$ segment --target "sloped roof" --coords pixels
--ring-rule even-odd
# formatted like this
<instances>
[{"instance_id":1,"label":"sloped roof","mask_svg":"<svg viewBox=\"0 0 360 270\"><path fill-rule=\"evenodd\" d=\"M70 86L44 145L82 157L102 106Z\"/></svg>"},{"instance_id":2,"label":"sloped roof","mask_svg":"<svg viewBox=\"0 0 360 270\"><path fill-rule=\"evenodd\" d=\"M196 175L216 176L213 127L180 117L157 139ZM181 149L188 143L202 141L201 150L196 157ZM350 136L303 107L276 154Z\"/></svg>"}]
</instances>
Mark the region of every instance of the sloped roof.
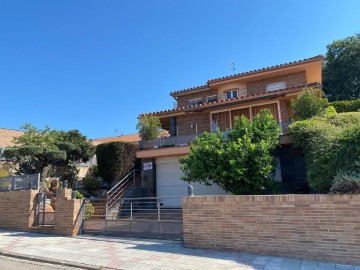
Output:
<instances>
[{"instance_id":1,"label":"sloped roof","mask_svg":"<svg viewBox=\"0 0 360 270\"><path fill-rule=\"evenodd\" d=\"M322 83L318 82L317 83L313 83L305 85L302 85L275 91L261 93L233 98L229 99L220 100L196 105L180 107L178 108L165 110L154 112L142 114L141 113L140 117L144 115L153 115L157 116L175 113L180 112L187 112L191 111L204 109L212 107L216 105L226 104L230 104L241 100L245 102L250 102L255 100L259 98L265 98L269 97L273 98L274 95L279 95L288 94L301 91L305 87L320 87Z\"/></svg>"},{"instance_id":2,"label":"sloped roof","mask_svg":"<svg viewBox=\"0 0 360 270\"><path fill-rule=\"evenodd\" d=\"M24 134L24 132L19 130L10 129L4 128L0 128L0 147L10 147L14 145L12 141L13 141L13 138Z\"/></svg>"},{"instance_id":3,"label":"sloped roof","mask_svg":"<svg viewBox=\"0 0 360 270\"><path fill-rule=\"evenodd\" d=\"M313 57L281 64L254 70L240 73L233 75L226 76L218 78L208 80L206 85L199 86L185 89L171 92L170 95L172 96L176 96L177 94L196 91L197 90L203 90L210 87L209 86L210 84L226 80L243 77L273 70L285 68L292 66L303 64L314 61L322 60L324 56L320 55L318 55Z\"/></svg>"},{"instance_id":4,"label":"sloped roof","mask_svg":"<svg viewBox=\"0 0 360 270\"><path fill-rule=\"evenodd\" d=\"M94 146L101 144L111 142L137 142L141 140L139 134L131 134L127 135L118 136L102 138L93 139L92 141Z\"/></svg>"}]
</instances>

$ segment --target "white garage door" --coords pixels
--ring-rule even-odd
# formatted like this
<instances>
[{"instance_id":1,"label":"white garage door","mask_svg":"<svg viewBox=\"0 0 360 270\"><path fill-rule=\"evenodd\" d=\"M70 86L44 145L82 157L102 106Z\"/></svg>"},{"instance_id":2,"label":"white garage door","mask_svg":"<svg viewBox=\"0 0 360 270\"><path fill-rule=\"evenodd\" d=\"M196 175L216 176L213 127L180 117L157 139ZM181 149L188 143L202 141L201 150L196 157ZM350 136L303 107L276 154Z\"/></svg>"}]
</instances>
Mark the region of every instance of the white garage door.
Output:
<instances>
[{"instance_id":1,"label":"white garage door","mask_svg":"<svg viewBox=\"0 0 360 270\"><path fill-rule=\"evenodd\" d=\"M180 165L177 157L168 157L164 158L156 158L156 181L157 197L174 197L187 196L187 191L188 183L180 179L182 175L182 171L180 169ZM227 193L218 186L214 185L209 187L198 183L191 183L194 189L194 195L226 195ZM162 203L166 206L181 206L181 199L175 200L167 200Z\"/></svg>"}]
</instances>

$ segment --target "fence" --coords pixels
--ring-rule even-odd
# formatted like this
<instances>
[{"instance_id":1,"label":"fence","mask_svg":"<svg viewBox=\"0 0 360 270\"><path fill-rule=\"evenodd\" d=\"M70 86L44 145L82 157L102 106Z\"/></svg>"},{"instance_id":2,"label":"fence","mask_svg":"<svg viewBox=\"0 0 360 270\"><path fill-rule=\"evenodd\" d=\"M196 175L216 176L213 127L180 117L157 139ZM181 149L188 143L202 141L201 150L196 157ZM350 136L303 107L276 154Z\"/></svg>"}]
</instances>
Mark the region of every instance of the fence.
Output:
<instances>
[{"instance_id":1,"label":"fence","mask_svg":"<svg viewBox=\"0 0 360 270\"><path fill-rule=\"evenodd\" d=\"M178 207L170 207L165 205L179 205L182 197L146 197L144 198L123 198L119 200L116 206L102 215L98 215L104 208L102 201L90 200L95 208L96 215L88 219L84 219L83 229L84 233L95 234L102 234L116 236L125 236L167 239L182 239L182 209Z\"/></svg>"},{"instance_id":2,"label":"fence","mask_svg":"<svg viewBox=\"0 0 360 270\"><path fill-rule=\"evenodd\" d=\"M9 191L31 190L33 189L38 190L39 190L40 184L40 174L33 174L31 175L23 175L15 176L1 177L0 180L0 192Z\"/></svg>"}]
</instances>

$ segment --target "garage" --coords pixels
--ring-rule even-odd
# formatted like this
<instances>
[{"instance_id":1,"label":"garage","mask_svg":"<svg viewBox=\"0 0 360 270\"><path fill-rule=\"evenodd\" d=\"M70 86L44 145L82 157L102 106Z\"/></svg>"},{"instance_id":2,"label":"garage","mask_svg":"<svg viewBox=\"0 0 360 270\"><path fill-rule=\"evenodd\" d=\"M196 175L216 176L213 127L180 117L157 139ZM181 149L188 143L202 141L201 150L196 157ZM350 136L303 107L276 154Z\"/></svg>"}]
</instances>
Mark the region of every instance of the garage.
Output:
<instances>
[{"instance_id":1,"label":"garage","mask_svg":"<svg viewBox=\"0 0 360 270\"><path fill-rule=\"evenodd\" d=\"M163 205L166 206L181 207L181 200L179 197L184 196L187 196L187 191L188 183L182 180L181 181L182 172L180 169L180 164L177 157L165 157L161 158L156 158L156 189L158 197L177 197L177 199L167 199L163 201ZM218 186L215 185L211 186L206 186L202 184L196 183L192 183L194 190L194 195L226 195L227 193Z\"/></svg>"}]
</instances>

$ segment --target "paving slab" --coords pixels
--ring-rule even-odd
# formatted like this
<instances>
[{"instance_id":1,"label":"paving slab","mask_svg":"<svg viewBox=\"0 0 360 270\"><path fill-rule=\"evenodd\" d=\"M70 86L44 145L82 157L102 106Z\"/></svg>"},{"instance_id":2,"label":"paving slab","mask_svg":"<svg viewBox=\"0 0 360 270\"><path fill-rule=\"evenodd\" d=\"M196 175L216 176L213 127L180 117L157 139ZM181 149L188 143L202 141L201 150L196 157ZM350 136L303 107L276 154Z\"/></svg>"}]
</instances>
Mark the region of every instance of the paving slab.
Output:
<instances>
[{"instance_id":1,"label":"paving slab","mask_svg":"<svg viewBox=\"0 0 360 270\"><path fill-rule=\"evenodd\" d=\"M95 236L66 237L33 233L0 230L0 253L19 254L25 257L46 259L50 262L71 263L82 265L90 265L95 269L154 270L170 270L177 269L190 270L194 269L205 270L225 269L244 270L360 270L359 266L339 264L272 256L262 256L254 254L245 253L223 252L211 250L184 248L181 242L161 240L142 239L120 238Z\"/></svg>"}]
</instances>

